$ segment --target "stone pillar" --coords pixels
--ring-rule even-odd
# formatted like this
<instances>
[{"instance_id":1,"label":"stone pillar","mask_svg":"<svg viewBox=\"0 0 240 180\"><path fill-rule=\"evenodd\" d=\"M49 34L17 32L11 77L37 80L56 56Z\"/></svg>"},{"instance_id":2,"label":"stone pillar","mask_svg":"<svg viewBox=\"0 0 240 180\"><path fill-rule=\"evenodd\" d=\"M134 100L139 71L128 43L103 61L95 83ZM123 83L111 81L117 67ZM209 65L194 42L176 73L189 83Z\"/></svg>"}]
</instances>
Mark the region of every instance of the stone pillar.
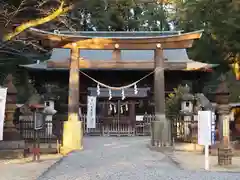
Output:
<instances>
[{"instance_id":1,"label":"stone pillar","mask_svg":"<svg viewBox=\"0 0 240 180\"><path fill-rule=\"evenodd\" d=\"M216 92L216 100L217 106L216 108L219 119L219 128L220 144L218 148L218 164L221 165L231 165L232 163L232 150L230 145L229 130L229 117L230 113L229 96L229 90L224 77L223 77Z\"/></svg>"},{"instance_id":2,"label":"stone pillar","mask_svg":"<svg viewBox=\"0 0 240 180\"><path fill-rule=\"evenodd\" d=\"M156 44L155 54L154 58L155 62L154 85L154 90L155 110L155 114L156 118L155 121L152 121L152 137L151 142L152 146L169 146L172 144L171 141L171 126L170 122L166 119L165 110L165 86L164 67L164 63L163 50L161 44Z\"/></svg>"},{"instance_id":3,"label":"stone pillar","mask_svg":"<svg viewBox=\"0 0 240 180\"><path fill-rule=\"evenodd\" d=\"M16 88L13 83L13 79L12 75L8 75L7 77L4 85L8 88L7 91L6 103L5 116L5 121L3 135L3 141L0 141L0 156L4 158L5 157L14 158L23 157L24 153L25 144L21 137L20 133L16 128L13 122L14 118L14 113L17 107L16 106L16 100L17 92Z\"/></svg>"}]
</instances>

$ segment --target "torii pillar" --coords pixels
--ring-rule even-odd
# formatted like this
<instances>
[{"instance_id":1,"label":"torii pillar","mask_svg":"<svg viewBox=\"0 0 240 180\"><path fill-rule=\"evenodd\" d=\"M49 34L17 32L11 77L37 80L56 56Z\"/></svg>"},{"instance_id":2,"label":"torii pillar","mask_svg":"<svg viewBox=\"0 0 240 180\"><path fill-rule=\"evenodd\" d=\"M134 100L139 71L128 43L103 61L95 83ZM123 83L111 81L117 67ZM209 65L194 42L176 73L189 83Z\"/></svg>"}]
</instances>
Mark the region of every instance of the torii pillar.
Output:
<instances>
[{"instance_id":1,"label":"torii pillar","mask_svg":"<svg viewBox=\"0 0 240 180\"><path fill-rule=\"evenodd\" d=\"M79 48L77 47L76 43L72 43L71 54L70 64L69 77L69 88L68 109L68 119L65 123L64 121L63 138L63 142L61 150L61 153L65 155L73 151L83 149L82 140L83 133L82 128L82 123L79 119L79 87L80 83L79 68L79 61L78 61L80 54Z\"/></svg>"},{"instance_id":2,"label":"torii pillar","mask_svg":"<svg viewBox=\"0 0 240 180\"><path fill-rule=\"evenodd\" d=\"M165 84L164 67L164 63L163 50L162 46L159 42L156 46L154 58L155 65L154 80L154 90L155 110L155 117L156 117L155 121L152 121L152 133L151 142L152 146L163 146L168 147L172 145L171 138L171 128L169 120L166 119L165 110Z\"/></svg>"}]
</instances>

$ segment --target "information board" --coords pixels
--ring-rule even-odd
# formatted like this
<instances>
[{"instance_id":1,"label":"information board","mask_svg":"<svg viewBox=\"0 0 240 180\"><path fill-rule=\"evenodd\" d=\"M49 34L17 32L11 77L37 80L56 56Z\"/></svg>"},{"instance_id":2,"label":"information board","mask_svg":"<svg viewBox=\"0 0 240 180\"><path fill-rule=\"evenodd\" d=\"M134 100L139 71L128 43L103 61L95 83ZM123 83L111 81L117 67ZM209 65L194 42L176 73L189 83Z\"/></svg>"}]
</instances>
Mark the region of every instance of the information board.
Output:
<instances>
[{"instance_id":1,"label":"information board","mask_svg":"<svg viewBox=\"0 0 240 180\"><path fill-rule=\"evenodd\" d=\"M92 96L88 96L87 99L88 104L87 107L87 128L96 128L96 97Z\"/></svg>"},{"instance_id":2,"label":"information board","mask_svg":"<svg viewBox=\"0 0 240 180\"><path fill-rule=\"evenodd\" d=\"M34 113L34 129L37 130L43 129L45 124L44 121L44 117L43 113L35 112Z\"/></svg>"},{"instance_id":3,"label":"information board","mask_svg":"<svg viewBox=\"0 0 240 180\"><path fill-rule=\"evenodd\" d=\"M3 140L3 132L4 126L5 112L6 98L7 92L7 88L0 88L0 141Z\"/></svg>"},{"instance_id":4,"label":"information board","mask_svg":"<svg viewBox=\"0 0 240 180\"><path fill-rule=\"evenodd\" d=\"M212 111L198 111L198 144L201 145L211 145L212 143L212 122L213 116Z\"/></svg>"}]
</instances>

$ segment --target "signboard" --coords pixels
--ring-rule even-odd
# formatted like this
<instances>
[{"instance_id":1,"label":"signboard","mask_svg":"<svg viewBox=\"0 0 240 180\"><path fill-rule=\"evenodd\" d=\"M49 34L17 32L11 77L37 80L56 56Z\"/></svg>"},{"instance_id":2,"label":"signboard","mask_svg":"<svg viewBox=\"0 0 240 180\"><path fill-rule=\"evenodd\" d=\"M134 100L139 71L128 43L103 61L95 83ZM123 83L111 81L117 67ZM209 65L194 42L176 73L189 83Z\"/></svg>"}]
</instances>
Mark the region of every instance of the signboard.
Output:
<instances>
[{"instance_id":1,"label":"signboard","mask_svg":"<svg viewBox=\"0 0 240 180\"><path fill-rule=\"evenodd\" d=\"M3 140L3 132L4 126L5 112L6 100L7 92L7 88L0 88L0 141Z\"/></svg>"},{"instance_id":2,"label":"signboard","mask_svg":"<svg viewBox=\"0 0 240 180\"><path fill-rule=\"evenodd\" d=\"M35 130L39 130L44 128L44 123L45 125L44 121L44 117L43 113L35 112L34 113L34 128Z\"/></svg>"},{"instance_id":3,"label":"signboard","mask_svg":"<svg viewBox=\"0 0 240 180\"><path fill-rule=\"evenodd\" d=\"M226 115L222 117L223 119L223 136L229 136L229 117L230 116Z\"/></svg>"},{"instance_id":4,"label":"signboard","mask_svg":"<svg viewBox=\"0 0 240 180\"><path fill-rule=\"evenodd\" d=\"M136 117L136 121L143 121L144 116L142 115L137 115Z\"/></svg>"},{"instance_id":5,"label":"signboard","mask_svg":"<svg viewBox=\"0 0 240 180\"><path fill-rule=\"evenodd\" d=\"M96 97L94 96L88 96L87 99L87 104L88 102L87 107L87 128L96 128Z\"/></svg>"},{"instance_id":6,"label":"signboard","mask_svg":"<svg viewBox=\"0 0 240 180\"><path fill-rule=\"evenodd\" d=\"M211 111L198 111L198 144L200 145L204 145L206 146L211 145L212 141L211 140L211 133L212 113Z\"/></svg>"},{"instance_id":7,"label":"signboard","mask_svg":"<svg viewBox=\"0 0 240 180\"><path fill-rule=\"evenodd\" d=\"M216 125L215 120L216 122L216 116L214 112L212 112L211 128L211 144L215 144L216 138L216 133L215 128L216 130Z\"/></svg>"},{"instance_id":8,"label":"signboard","mask_svg":"<svg viewBox=\"0 0 240 180\"><path fill-rule=\"evenodd\" d=\"M205 170L209 170L209 145L214 144L215 142L215 114L211 111L198 111L198 144L206 146L204 147L205 155Z\"/></svg>"}]
</instances>

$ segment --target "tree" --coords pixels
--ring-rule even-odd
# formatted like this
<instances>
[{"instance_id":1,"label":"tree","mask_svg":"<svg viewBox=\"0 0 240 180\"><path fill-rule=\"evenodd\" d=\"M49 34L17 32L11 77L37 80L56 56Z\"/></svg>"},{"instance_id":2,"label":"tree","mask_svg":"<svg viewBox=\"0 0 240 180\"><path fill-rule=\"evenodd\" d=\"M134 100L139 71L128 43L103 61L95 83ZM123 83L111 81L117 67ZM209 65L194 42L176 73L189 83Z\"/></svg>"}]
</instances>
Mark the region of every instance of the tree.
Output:
<instances>
[{"instance_id":1,"label":"tree","mask_svg":"<svg viewBox=\"0 0 240 180\"><path fill-rule=\"evenodd\" d=\"M203 61L213 63L217 63L215 62L226 64L222 61L226 61L231 64L234 61L240 61L236 58L240 50L240 43L238 39L240 39L240 12L240 5L239 1L235 0L195 0L187 0L185 1L177 1L176 6L176 10L174 19L174 23L177 28L187 31L190 31L198 29L204 29L204 34L201 40L194 46L193 50L190 54L192 58Z\"/></svg>"},{"instance_id":2,"label":"tree","mask_svg":"<svg viewBox=\"0 0 240 180\"><path fill-rule=\"evenodd\" d=\"M206 86L211 86L211 89L216 89L218 82L218 77L223 73L227 73L229 78L227 80L230 86L231 96L231 101L236 101L238 96L240 95L237 89L236 81L233 81L232 76L229 76L233 73L229 71L230 65L233 64L236 77L240 77L239 72L239 64L240 40L239 42L240 37L239 32L240 34L240 5L239 1L235 0L185 0L180 1L176 0L175 3L175 10L173 14L172 21L177 29L183 30L189 32L198 29L204 29L204 33L201 39L194 44L193 48L189 51L189 55L192 59L215 64L221 64L212 75L208 82L205 82Z\"/></svg>"}]
</instances>

